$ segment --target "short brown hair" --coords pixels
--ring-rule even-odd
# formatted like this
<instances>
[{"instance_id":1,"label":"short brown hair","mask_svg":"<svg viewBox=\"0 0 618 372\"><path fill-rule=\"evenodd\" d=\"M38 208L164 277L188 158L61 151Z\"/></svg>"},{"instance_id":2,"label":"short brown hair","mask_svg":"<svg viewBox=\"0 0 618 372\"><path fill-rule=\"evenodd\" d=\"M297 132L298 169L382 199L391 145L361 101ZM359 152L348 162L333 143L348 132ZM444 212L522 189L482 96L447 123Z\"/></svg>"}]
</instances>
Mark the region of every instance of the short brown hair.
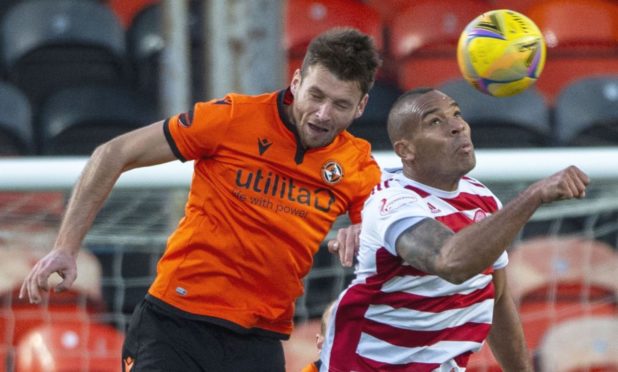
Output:
<instances>
[{"instance_id":1,"label":"short brown hair","mask_svg":"<svg viewBox=\"0 0 618 372\"><path fill-rule=\"evenodd\" d=\"M319 63L341 80L358 82L363 94L367 94L373 85L377 69L382 63L372 38L356 29L347 27L338 27L329 30L315 37L309 45L302 64L301 71L303 77L306 73L308 68Z\"/></svg>"}]
</instances>

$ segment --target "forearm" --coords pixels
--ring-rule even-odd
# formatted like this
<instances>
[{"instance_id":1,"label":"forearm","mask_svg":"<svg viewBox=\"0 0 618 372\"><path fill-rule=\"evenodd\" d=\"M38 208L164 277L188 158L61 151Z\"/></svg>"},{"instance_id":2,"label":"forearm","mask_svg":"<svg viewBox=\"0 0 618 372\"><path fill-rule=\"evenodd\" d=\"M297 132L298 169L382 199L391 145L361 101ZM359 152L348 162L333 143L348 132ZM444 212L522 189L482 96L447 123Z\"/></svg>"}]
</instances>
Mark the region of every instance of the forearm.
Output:
<instances>
[{"instance_id":1,"label":"forearm","mask_svg":"<svg viewBox=\"0 0 618 372\"><path fill-rule=\"evenodd\" d=\"M493 264L512 242L518 233L541 204L538 194L532 189L528 189L510 202L502 209L491 216L477 223L468 226L446 240L440 252L438 265L446 275L450 275L455 282L461 282L481 272Z\"/></svg>"},{"instance_id":2,"label":"forearm","mask_svg":"<svg viewBox=\"0 0 618 372\"><path fill-rule=\"evenodd\" d=\"M505 372L514 371L512 372L533 371L531 360L525 340L521 322L514 303L506 285L506 279L502 270L496 275L499 280L494 280L497 295L494 308L492 328L488 337L488 341L494 355Z\"/></svg>"},{"instance_id":3,"label":"forearm","mask_svg":"<svg viewBox=\"0 0 618 372\"><path fill-rule=\"evenodd\" d=\"M453 283L460 283L481 272L493 264L512 241L516 235L540 204L532 190L528 189L495 214L477 223L471 225L461 230L456 234L444 225L432 219L425 219L400 235L397 241L398 254L405 260L413 266L428 273L437 275Z\"/></svg>"},{"instance_id":4,"label":"forearm","mask_svg":"<svg viewBox=\"0 0 618 372\"><path fill-rule=\"evenodd\" d=\"M66 250L73 255L76 255L86 234L92 225L96 215L107 198L123 169L123 165L113 153L114 146L108 143L97 148L87 163L74 188L66 208L54 248Z\"/></svg>"}]
</instances>

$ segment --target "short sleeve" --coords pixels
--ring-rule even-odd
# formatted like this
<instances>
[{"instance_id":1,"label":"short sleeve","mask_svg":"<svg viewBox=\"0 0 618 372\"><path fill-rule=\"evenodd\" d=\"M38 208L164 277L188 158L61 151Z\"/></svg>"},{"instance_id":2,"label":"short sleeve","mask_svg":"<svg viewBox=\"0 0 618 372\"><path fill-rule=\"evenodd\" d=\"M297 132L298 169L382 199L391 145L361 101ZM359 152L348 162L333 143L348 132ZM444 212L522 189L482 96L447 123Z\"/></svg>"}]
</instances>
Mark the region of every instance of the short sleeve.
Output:
<instances>
[{"instance_id":1,"label":"short sleeve","mask_svg":"<svg viewBox=\"0 0 618 372\"><path fill-rule=\"evenodd\" d=\"M192 160L212 156L216 151L218 145L226 135L229 124L233 117L233 101L228 97L223 99L197 103L190 111L173 116L167 119L164 124L164 129L166 138L174 154L182 161Z\"/></svg>"},{"instance_id":2,"label":"short sleeve","mask_svg":"<svg viewBox=\"0 0 618 372\"><path fill-rule=\"evenodd\" d=\"M348 210L348 215L353 225L361 222L361 211L363 208L364 204L374 187L380 182L381 171L376 161L369 155L365 163L360 165L358 172L362 173L362 176L359 189L355 194L355 197L352 201Z\"/></svg>"},{"instance_id":3,"label":"short sleeve","mask_svg":"<svg viewBox=\"0 0 618 372\"><path fill-rule=\"evenodd\" d=\"M375 243L384 246L387 239L387 235L392 226L396 226L399 221L405 220L417 222L432 215L422 197L413 191L408 189L398 188L388 188L379 191L371 197L363 211L363 230L369 232L370 238L375 239ZM395 255L396 255L395 245L389 244L385 248Z\"/></svg>"}]
</instances>

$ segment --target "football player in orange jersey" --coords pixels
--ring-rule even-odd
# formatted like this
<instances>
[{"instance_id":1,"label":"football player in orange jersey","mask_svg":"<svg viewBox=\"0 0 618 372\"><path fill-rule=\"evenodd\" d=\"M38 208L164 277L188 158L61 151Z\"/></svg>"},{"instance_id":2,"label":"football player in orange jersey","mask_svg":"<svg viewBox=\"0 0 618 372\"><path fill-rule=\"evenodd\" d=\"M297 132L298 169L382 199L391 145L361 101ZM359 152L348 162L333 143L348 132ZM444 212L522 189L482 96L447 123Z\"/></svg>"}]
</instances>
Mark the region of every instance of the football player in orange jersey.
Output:
<instances>
[{"instance_id":1,"label":"football player in orange jersey","mask_svg":"<svg viewBox=\"0 0 618 372\"><path fill-rule=\"evenodd\" d=\"M295 299L303 293L302 280L311 268L313 257L336 218L347 212L353 224L359 224L362 204L380 178L380 169L371 156L369 143L345 131L364 111L380 60L372 39L353 28L337 28L317 36L310 44L301 68L296 70L288 88L260 95L229 94L221 98L195 104L191 110L122 135L101 145L94 151L73 191L53 249L34 266L22 285L20 296L38 304L53 272L59 273L63 280L55 289L64 290L71 286L76 276L76 257L83 240L121 173L131 169L177 160L194 162L194 172L184 216L170 238L157 268L157 275L144 300L134 311L123 349L124 368L133 371L284 371L285 362L281 342L291 334ZM351 265L353 252L331 246L347 266Z\"/></svg>"}]
</instances>

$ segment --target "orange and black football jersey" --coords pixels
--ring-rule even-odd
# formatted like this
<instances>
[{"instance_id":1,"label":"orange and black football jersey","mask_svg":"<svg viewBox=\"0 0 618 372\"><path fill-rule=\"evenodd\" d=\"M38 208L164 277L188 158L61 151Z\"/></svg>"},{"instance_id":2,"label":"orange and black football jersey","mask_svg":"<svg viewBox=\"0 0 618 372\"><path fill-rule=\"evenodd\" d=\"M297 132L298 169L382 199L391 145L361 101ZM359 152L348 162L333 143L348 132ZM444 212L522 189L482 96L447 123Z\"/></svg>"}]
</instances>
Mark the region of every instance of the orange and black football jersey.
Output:
<instances>
[{"instance_id":1,"label":"orange and black football jersey","mask_svg":"<svg viewBox=\"0 0 618 372\"><path fill-rule=\"evenodd\" d=\"M373 186L380 181L380 169L371 156L369 143L343 131L329 146L304 150L298 143L295 128L287 119L283 106L292 99L289 90L256 96L231 94L222 99L196 104L191 112L169 118L164 125L165 134L174 153L181 160L194 160L194 172L185 213L176 230L169 238L167 248L159 263L157 276L149 291L149 298L160 301L191 316L216 322L241 331L263 331L284 338L291 333L295 299L303 293L302 281L312 266L313 257L337 216L348 212L353 223L360 223L360 211Z\"/></svg>"}]
</instances>

